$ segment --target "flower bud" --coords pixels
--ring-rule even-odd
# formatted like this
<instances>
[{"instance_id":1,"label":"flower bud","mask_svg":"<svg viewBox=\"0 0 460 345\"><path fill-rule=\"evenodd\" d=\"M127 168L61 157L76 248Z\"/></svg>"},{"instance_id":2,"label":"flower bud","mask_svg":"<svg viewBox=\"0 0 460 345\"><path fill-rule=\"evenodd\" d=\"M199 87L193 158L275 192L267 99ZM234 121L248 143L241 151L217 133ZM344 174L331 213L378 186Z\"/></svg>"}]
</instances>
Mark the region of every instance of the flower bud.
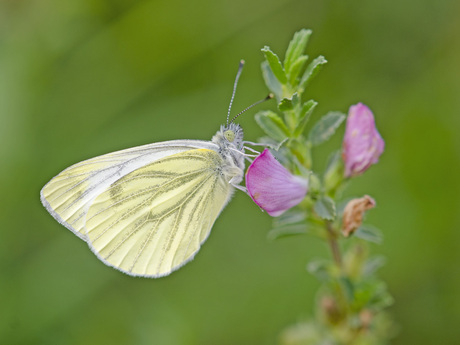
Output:
<instances>
[{"instance_id":1,"label":"flower bud","mask_svg":"<svg viewBox=\"0 0 460 345\"><path fill-rule=\"evenodd\" d=\"M305 197L308 187L308 181L302 177L293 175L275 159L268 149L265 149L252 163L249 167L246 174L246 186L249 194L255 203L273 217L279 216L287 210L299 204Z\"/></svg>"},{"instance_id":2,"label":"flower bud","mask_svg":"<svg viewBox=\"0 0 460 345\"><path fill-rule=\"evenodd\" d=\"M354 233L362 224L363 219L365 211L375 207L375 203L374 199L367 195L363 196L365 197L353 199L346 204L343 214L342 223L342 232L345 237L347 237Z\"/></svg>"},{"instance_id":3,"label":"flower bud","mask_svg":"<svg viewBox=\"0 0 460 345\"><path fill-rule=\"evenodd\" d=\"M345 176L350 177L359 175L363 173L373 164L377 163L380 155L382 154L385 144L382 138L376 128L373 114L369 108L361 103L350 107L346 123L346 127L344 139L342 156L345 163Z\"/></svg>"}]
</instances>

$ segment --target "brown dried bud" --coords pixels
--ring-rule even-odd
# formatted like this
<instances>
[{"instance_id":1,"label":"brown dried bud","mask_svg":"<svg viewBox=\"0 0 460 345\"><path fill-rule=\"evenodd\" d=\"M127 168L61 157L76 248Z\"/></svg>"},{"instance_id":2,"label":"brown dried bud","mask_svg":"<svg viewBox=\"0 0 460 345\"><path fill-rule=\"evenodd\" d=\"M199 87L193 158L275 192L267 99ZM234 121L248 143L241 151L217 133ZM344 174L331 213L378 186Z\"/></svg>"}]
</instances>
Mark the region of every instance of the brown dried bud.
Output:
<instances>
[{"instance_id":1,"label":"brown dried bud","mask_svg":"<svg viewBox=\"0 0 460 345\"><path fill-rule=\"evenodd\" d=\"M360 312L359 317L361 322L362 328L367 329L369 328L373 320L374 316L372 312L368 309L364 309Z\"/></svg>"},{"instance_id":2,"label":"brown dried bud","mask_svg":"<svg viewBox=\"0 0 460 345\"><path fill-rule=\"evenodd\" d=\"M374 199L367 195L363 196L365 197L353 199L349 201L345 208L343 213L342 224L342 232L345 237L347 237L354 233L361 225L363 220L364 213L368 210L375 207L376 203L375 203Z\"/></svg>"},{"instance_id":3,"label":"brown dried bud","mask_svg":"<svg viewBox=\"0 0 460 345\"><path fill-rule=\"evenodd\" d=\"M342 316L336 301L333 297L329 296L325 296L321 298L320 305L322 311L324 316L325 316L327 321L333 324L337 323L341 320Z\"/></svg>"}]
</instances>

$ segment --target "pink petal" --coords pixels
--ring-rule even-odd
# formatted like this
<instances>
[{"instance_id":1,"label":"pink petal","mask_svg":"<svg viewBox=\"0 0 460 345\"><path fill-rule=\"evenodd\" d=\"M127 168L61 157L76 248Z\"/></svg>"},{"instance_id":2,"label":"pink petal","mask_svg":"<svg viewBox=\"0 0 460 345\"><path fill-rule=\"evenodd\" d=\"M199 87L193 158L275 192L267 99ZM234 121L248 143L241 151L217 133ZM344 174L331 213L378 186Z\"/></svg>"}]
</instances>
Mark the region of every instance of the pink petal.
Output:
<instances>
[{"instance_id":1,"label":"pink petal","mask_svg":"<svg viewBox=\"0 0 460 345\"><path fill-rule=\"evenodd\" d=\"M308 184L307 180L298 176L293 175L277 161L267 148L253 161L249 167L246 174L246 186L249 194L255 203L265 210L270 215L274 217L279 216L287 210L295 206L303 200L307 192Z\"/></svg>"},{"instance_id":2,"label":"pink petal","mask_svg":"<svg viewBox=\"0 0 460 345\"><path fill-rule=\"evenodd\" d=\"M377 163L380 156L384 149L384 142L376 128L373 114L369 108L361 103L350 107L349 114L347 120L343 146L343 158L345 162L345 176L349 177L358 175L363 173L373 164Z\"/></svg>"}]
</instances>

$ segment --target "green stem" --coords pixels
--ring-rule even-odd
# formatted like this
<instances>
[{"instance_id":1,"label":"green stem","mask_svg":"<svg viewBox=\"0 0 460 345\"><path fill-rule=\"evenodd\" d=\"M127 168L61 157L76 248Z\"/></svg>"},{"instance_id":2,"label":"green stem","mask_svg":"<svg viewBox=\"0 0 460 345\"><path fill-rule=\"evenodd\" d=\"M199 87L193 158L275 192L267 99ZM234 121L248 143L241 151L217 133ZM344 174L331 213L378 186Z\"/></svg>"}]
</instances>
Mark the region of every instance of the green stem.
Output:
<instances>
[{"instance_id":1,"label":"green stem","mask_svg":"<svg viewBox=\"0 0 460 345\"><path fill-rule=\"evenodd\" d=\"M328 237L328 241L332 254L334 260L341 272L342 270L342 260L339 246L338 245L337 237L336 233L333 228L333 227L330 221L326 222L326 228L329 236Z\"/></svg>"}]
</instances>

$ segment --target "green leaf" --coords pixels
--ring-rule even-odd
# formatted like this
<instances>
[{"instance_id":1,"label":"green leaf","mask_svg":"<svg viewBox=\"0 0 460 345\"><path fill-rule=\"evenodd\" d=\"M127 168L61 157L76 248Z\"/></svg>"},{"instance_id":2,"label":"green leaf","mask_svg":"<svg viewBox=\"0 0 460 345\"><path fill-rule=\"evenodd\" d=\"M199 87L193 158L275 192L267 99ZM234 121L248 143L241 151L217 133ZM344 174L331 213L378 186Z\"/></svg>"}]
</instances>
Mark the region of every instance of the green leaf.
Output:
<instances>
[{"instance_id":1,"label":"green leaf","mask_svg":"<svg viewBox=\"0 0 460 345\"><path fill-rule=\"evenodd\" d=\"M315 211L318 215L320 217L327 220L332 220L335 218L336 214L336 210L334 201L330 198L326 196L323 196L316 201L314 208Z\"/></svg>"},{"instance_id":2,"label":"green leaf","mask_svg":"<svg viewBox=\"0 0 460 345\"><path fill-rule=\"evenodd\" d=\"M355 231L353 235L364 240L378 244L381 244L383 240L383 236L380 230L373 226L369 225L365 225L363 224Z\"/></svg>"},{"instance_id":3,"label":"green leaf","mask_svg":"<svg viewBox=\"0 0 460 345\"><path fill-rule=\"evenodd\" d=\"M327 166L323 178L325 190L327 194L333 196L341 185L343 181L344 177L344 165L341 154L341 149L332 153L329 158Z\"/></svg>"},{"instance_id":4,"label":"green leaf","mask_svg":"<svg viewBox=\"0 0 460 345\"><path fill-rule=\"evenodd\" d=\"M354 306L356 309L369 308L374 310L379 311L393 304L393 297L388 293L386 285L384 282L377 280L366 280L360 284L356 287L355 296Z\"/></svg>"},{"instance_id":5,"label":"green leaf","mask_svg":"<svg viewBox=\"0 0 460 345\"><path fill-rule=\"evenodd\" d=\"M266 110L268 111L260 111L255 115L255 119L258 124L264 131L268 135L272 138L280 142L284 140L285 138L290 136L290 133L288 129L281 118L277 114L272 111Z\"/></svg>"},{"instance_id":6,"label":"green leaf","mask_svg":"<svg viewBox=\"0 0 460 345\"><path fill-rule=\"evenodd\" d=\"M278 217L275 217L273 220L274 227L278 227L303 222L306 220L306 215L305 211L300 210L293 208L288 210Z\"/></svg>"},{"instance_id":7,"label":"green leaf","mask_svg":"<svg viewBox=\"0 0 460 345\"><path fill-rule=\"evenodd\" d=\"M363 271L363 275L365 276L369 276L375 273L379 268L383 267L386 262L386 258L383 256L376 256L367 260L364 266Z\"/></svg>"},{"instance_id":8,"label":"green leaf","mask_svg":"<svg viewBox=\"0 0 460 345\"><path fill-rule=\"evenodd\" d=\"M270 91L274 93L278 101L282 98L283 92L281 83L279 81L273 73L267 61L263 61L261 65L262 70L262 74L266 85L269 89Z\"/></svg>"},{"instance_id":9,"label":"green leaf","mask_svg":"<svg viewBox=\"0 0 460 345\"><path fill-rule=\"evenodd\" d=\"M309 139L313 145L318 145L328 140L334 134L336 130L345 119L345 115L339 112L329 112L324 116L314 125L309 134Z\"/></svg>"},{"instance_id":10,"label":"green leaf","mask_svg":"<svg viewBox=\"0 0 460 345\"><path fill-rule=\"evenodd\" d=\"M283 98L279 104L278 105L278 109L283 112L293 110L293 104L292 100L287 98Z\"/></svg>"},{"instance_id":11,"label":"green leaf","mask_svg":"<svg viewBox=\"0 0 460 345\"><path fill-rule=\"evenodd\" d=\"M334 269L334 267L331 263L331 262L324 259L314 259L308 263L307 266L307 271L313 275L321 281L326 281L330 279L332 275L331 273Z\"/></svg>"},{"instance_id":12,"label":"green leaf","mask_svg":"<svg viewBox=\"0 0 460 345\"><path fill-rule=\"evenodd\" d=\"M372 309L379 311L386 308L390 306L394 303L394 300L390 293L387 291L386 284L382 282L381 283L381 284L377 286L375 293L369 304Z\"/></svg>"},{"instance_id":13,"label":"green leaf","mask_svg":"<svg viewBox=\"0 0 460 345\"><path fill-rule=\"evenodd\" d=\"M313 111L317 104L318 103L312 100L308 100L303 106L298 120L298 123L294 131L294 136L298 136L301 135Z\"/></svg>"},{"instance_id":14,"label":"green leaf","mask_svg":"<svg viewBox=\"0 0 460 345\"><path fill-rule=\"evenodd\" d=\"M269 65L273 73L276 77L281 83L281 84L285 84L287 83L287 79L286 74L277 55L271 51L269 47L265 46L262 50Z\"/></svg>"},{"instance_id":15,"label":"green leaf","mask_svg":"<svg viewBox=\"0 0 460 345\"><path fill-rule=\"evenodd\" d=\"M310 63L306 69L301 79L300 84L300 88L303 92L305 90L307 86L310 82L316 75L327 61L323 56L319 56Z\"/></svg>"},{"instance_id":16,"label":"green leaf","mask_svg":"<svg viewBox=\"0 0 460 345\"><path fill-rule=\"evenodd\" d=\"M341 286L343 290L348 301L353 301L354 297L354 288L353 284L350 279L344 276L341 276L339 279L339 283Z\"/></svg>"},{"instance_id":17,"label":"green leaf","mask_svg":"<svg viewBox=\"0 0 460 345\"><path fill-rule=\"evenodd\" d=\"M272 240L274 240L285 237L299 235L306 235L308 232L305 224L295 224L293 225L287 225L274 228L269 231L267 235L267 239Z\"/></svg>"},{"instance_id":18,"label":"green leaf","mask_svg":"<svg viewBox=\"0 0 460 345\"><path fill-rule=\"evenodd\" d=\"M294 107L297 107L300 103L300 99L297 92L295 92L292 96L292 103Z\"/></svg>"},{"instance_id":19,"label":"green leaf","mask_svg":"<svg viewBox=\"0 0 460 345\"><path fill-rule=\"evenodd\" d=\"M294 34L293 38L290 42L288 48L286 52L284 63L285 69L288 75L289 75L293 65L297 60L301 56L305 50L309 38L312 32L311 30L303 29Z\"/></svg>"},{"instance_id":20,"label":"green leaf","mask_svg":"<svg viewBox=\"0 0 460 345\"><path fill-rule=\"evenodd\" d=\"M288 75L289 82L292 86L296 86L298 83L298 77L307 60L308 60L308 56L306 55L302 55L293 63Z\"/></svg>"}]
</instances>

